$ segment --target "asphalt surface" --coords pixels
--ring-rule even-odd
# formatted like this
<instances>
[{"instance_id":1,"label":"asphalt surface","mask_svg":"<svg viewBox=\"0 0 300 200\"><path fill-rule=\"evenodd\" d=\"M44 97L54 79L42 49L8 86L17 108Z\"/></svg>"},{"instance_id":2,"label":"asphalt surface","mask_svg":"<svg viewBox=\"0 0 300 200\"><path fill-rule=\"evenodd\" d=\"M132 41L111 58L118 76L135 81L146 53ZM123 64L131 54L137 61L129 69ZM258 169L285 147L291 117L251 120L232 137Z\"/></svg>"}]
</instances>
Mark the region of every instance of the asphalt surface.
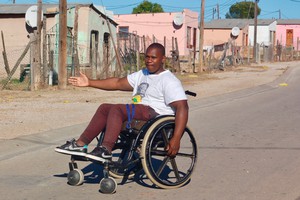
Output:
<instances>
[{"instance_id":1,"label":"asphalt surface","mask_svg":"<svg viewBox=\"0 0 300 200\"><path fill-rule=\"evenodd\" d=\"M0 141L0 192L3 199L94 199L98 198L115 199L205 199L239 199L269 199L288 200L300 197L300 188L298 170L300 163L299 138L297 134L299 129L299 105L295 99L299 99L299 91L293 81L299 77L299 70L294 67L286 71L283 76L271 83L257 87L217 96L211 97L190 102L190 125L198 142L199 159L191 180L187 185L178 189L164 190L155 188L145 176L124 182L117 180L118 185L117 192L111 195L106 195L99 193L99 181L103 177L101 166L86 162L77 162L85 174L85 183L80 186L71 186L67 184L67 179L69 156L62 155L54 152L55 147L62 144L68 139L78 136L86 126L86 123L4 141ZM285 90L278 84L286 82L294 87L287 86ZM285 104L281 102L288 102L291 104ZM292 75L296 71L296 75Z\"/></svg>"}]
</instances>

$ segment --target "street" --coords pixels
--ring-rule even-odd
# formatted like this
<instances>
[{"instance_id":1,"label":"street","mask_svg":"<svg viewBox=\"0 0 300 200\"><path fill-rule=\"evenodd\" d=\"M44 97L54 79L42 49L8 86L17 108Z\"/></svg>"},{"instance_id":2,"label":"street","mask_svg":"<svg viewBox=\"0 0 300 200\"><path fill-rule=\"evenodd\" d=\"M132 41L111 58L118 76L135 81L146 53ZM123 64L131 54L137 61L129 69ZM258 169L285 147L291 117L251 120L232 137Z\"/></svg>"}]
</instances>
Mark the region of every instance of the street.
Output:
<instances>
[{"instance_id":1,"label":"street","mask_svg":"<svg viewBox=\"0 0 300 200\"><path fill-rule=\"evenodd\" d=\"M78 162L79 166L85 172L85 183L80 186L71 186L67 184L67 179L69 156L55 153L54 148L72 137L77 137L87 124L81 124L0 142L0 192L3 199L94 199L98 198L130 200L141 199L151 199L232 200L300 200L300 137L299 133L300 127L300 106L299 102L300 96L299 88L300 82L300 65L289 69L285 74L275 81L265 85L217 96L196 100L190 102L190 113L189 124L192 129L198 144L198 162L190 182L185 186L178 189L165 190L153 188L148 180L143 177L139 180L129 180L124 183L117 179L118 187L116 193L111 195L99 194L99 182L102 176L101 167L87 162Z\"/></svg>"}]
</instances>

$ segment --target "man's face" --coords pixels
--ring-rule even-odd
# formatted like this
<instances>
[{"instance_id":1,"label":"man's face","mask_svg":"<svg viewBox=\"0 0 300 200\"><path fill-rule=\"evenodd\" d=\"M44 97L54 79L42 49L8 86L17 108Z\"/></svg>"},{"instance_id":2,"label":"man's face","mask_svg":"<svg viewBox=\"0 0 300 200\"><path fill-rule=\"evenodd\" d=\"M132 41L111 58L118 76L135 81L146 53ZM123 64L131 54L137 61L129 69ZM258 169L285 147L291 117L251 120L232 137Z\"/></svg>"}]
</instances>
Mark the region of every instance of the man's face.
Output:
<instances>
[{"instance_id":1,"label":"man's face","mask_svg":"<svg viewBox=\"0 0 300 200\"><path fill-rule=\"evenodd\" d=\"M150 74L158 74L163 71L164 71L163 67L163 63L165 60L165 56L163 56L159 49L153 48L148 48L146 53L145 62L147 68Z\"/></svg>"}]
</instances>

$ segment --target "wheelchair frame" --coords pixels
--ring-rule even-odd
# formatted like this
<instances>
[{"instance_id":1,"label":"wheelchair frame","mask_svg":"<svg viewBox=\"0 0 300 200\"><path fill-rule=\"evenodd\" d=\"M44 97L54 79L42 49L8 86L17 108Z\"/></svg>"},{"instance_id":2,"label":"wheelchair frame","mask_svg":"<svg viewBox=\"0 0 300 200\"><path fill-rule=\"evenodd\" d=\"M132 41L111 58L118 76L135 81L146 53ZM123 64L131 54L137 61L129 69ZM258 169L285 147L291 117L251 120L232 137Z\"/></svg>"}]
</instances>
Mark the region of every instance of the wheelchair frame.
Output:
<instances>
[{"instance_id":1,"label":"wheelchair frame","mask_svg":"<svg viewBox=\"0 0 300 200\"><path fill-rule=\"evenodd\" d=\"M177 188L186 184L190 179L196 164L197 158L197 146L196 141L191 131L188 127L185 128L184 133L181 139L181 147L176 157L172 158L168 157L165 148L169 140L172 136L175 124L175 117L173 116L162 115L155 118L144 123L140 129L136 129L136 125L131 128L122 130L112 152L113 156L112 160L102 163L104 167L103 171L104 177L100 182L100 191L103 193L114 193L116 190L117 184L114 178L120 179L121 178L133 178L138 171L143 170L152 183L159 188L168 189ZM84 181L84 175L82 171L78 169L76 161L89 161L85 158L76 156L71 156L71 161L69 164L68 184L73 185L81 185ZM104 135L103 132L98 139L98 143L101 143ZM134 121L134 123L140 123L140 121Z\"/></svg>"}]
</instances>

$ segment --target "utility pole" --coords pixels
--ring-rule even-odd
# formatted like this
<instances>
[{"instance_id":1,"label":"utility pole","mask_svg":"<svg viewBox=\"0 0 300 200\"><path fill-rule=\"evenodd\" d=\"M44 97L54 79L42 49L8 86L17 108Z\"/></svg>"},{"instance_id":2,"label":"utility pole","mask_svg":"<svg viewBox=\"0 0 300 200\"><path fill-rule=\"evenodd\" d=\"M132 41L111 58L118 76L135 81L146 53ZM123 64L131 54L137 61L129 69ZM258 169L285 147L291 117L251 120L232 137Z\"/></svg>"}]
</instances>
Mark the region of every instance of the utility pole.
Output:
<instances>
[{"instance_id":1,"label":"utility pole","mask_svg":"<svg viewBox=\"0 0 300 200\"><path fill-rule=\"evenodd\" d=\"M204 35L204 16L205 4L205 0L201 0L201 14L199 32L199 72L202 72L203 70L203 45L204 37L203 39Z\"/></svg>"},{"instance_id":2,"label":"utility pole","mask_svg":"<svg viewBox=\"0 0 300 200\"><path fill-rule=\"evenodd\" d=\"M257 44L256 46L257 40L257 4L259 1L260 0L255 0L255 4L254 17L254 37L253 52L253 57L255 63L257 60Z\"/></svg>"},{"instance_id":3,"label":"utility pole","mask_svg":"<svg viewBox=\"0 0 300 200\"><path fill-rule=\"evenodd\" d=\"M219 4L219 3L217 3L217 19L220 19Z\"/></svg>"},{"instance_id":4,"label":"utility pole","mask_svg":"<svg viewBox=\"0 0 300 200\"><path fill-rule=\"evenodd\" d=\"M41 67L42 69L41 60L41 36L42 20L42 0L38 0L37 11L37 34L36 38L37 40L37 53L38 63L37 61L38 67L38 71L39 78L38 76L39 83L37 83L39 87L41 84L41 77L43 77L42 82L44 82L44 76L40 76L42 75Z\"/></svg>"},{"instance_id":5,"label":"utility pole","mask_svg":"<svg viewBox=\"0 0 300 200\"><path fill-rule=\"evenodd\" d=\"M59 57L58 76L58 85L59 89L66 89L67 83L67 36L67 5L66 0L59 0Z\"/></svg>"},{"instance_id":6,"label":"utility pole","mask_svg":"<svg viewBox=\"0 0 300 200\"><path fill-rule=\"evenodd\" d=\"M279 19L281 19L281 10L279 9L278 13L279 11Z\"/></svg>"},{"instance_id":7,"label":"utility pole","mask_svg":"<svg viewBox=\"0 0 300 200\"><path fill-rule=\"evenodd\" d=\"M33 91L39 89L41 85L41 47L40 43L41 39L40 37L41 29L41 3L42 5L41 0L37 0L36 21L36 26L37 30L34 30L34 32L30 34L30 39L31 43L30 47L31 57L30 61L31 71L31 85L30 89Z\"/></svg>"}]
</instances>

